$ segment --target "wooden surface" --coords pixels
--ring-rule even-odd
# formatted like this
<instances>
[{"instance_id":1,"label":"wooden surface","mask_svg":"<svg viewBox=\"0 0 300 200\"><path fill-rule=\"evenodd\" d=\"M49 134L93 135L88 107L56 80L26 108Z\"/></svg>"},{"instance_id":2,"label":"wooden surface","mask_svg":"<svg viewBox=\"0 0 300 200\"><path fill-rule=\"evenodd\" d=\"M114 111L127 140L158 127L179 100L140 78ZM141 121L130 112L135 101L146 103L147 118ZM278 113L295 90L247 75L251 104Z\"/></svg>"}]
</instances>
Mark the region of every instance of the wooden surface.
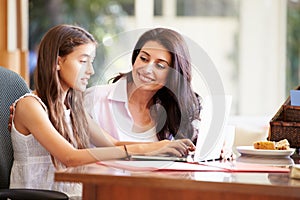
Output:
<instances>
[{"instance_id":1,"label":"wooden surface","mask_svg":"<svg viewBox=\"0 0 300 200\"><path fill-rule=\"evenodd\" d=\"M162 199L166 200L189 199L210 199L232 200L236 199L251 200L262 199L266 200L281 199L300 199L300 180L290 179L288 173L236 173L214 172L179 172L173 171L139 172L135 172L112 168L96 164L83 166L74 168L70 168L65 171L55 173L55 181L83 182L83 199L93 200L91 199L132 200L142 200Z\"/></svg>"}]
</instances>

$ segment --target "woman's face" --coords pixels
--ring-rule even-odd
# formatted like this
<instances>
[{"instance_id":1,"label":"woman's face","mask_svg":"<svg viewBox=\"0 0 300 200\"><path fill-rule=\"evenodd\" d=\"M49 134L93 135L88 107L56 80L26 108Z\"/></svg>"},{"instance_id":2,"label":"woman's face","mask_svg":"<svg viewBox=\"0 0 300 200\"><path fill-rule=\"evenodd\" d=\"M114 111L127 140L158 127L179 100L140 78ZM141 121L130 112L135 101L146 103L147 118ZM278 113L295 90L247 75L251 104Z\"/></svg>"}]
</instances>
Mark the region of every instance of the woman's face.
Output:
<instances>
[{"instance_id":1,"label":"woman's face","mask_svg":"<svg viewBox=\"0 0 300 200\"><path fill-rule=\"evenodd\" d=\"M137 88L147 90L156 91L163 87L167 80L171 64L171 55L167 49L158 43L154 41L147 41L140 51L133 65L132 75L134 83Z\"/></svg>"},{"instance_id":2,"label":"woman's face","mask_svg":"<svg viewBox=\"0 0 300 200\"><path fill-rule=\"evenodd\" d=\"M58 57L58 65L57 67L60 79L61 84L65 91L71 88L81 91L85 91L89 80L90 76L94 74L94 71L92 63L95 57L96 47L95 43L88 43L75 47L73 52L63 57Z\"/></svg>"}]
</instances>

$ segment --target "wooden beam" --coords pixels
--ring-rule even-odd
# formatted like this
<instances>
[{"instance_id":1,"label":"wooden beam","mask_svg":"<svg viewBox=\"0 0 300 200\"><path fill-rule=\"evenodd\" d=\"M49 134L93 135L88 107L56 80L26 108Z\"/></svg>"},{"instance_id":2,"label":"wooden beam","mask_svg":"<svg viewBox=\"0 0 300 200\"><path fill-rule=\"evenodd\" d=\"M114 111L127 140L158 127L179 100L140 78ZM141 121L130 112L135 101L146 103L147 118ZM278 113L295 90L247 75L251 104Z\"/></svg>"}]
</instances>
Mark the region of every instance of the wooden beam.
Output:
<instances>
[{"instance_id":1,"label":"wooden beam","mask_svg":"<svg viewBox=\"0 0 300 200\"><path fill-rule=\"evenodd\" d=\"M22 76L29 85L29 78L28 55L28 7L28 0L0 0L0 56L0 66L7 68L14 71Z\"/></svg>"}]
</instances>

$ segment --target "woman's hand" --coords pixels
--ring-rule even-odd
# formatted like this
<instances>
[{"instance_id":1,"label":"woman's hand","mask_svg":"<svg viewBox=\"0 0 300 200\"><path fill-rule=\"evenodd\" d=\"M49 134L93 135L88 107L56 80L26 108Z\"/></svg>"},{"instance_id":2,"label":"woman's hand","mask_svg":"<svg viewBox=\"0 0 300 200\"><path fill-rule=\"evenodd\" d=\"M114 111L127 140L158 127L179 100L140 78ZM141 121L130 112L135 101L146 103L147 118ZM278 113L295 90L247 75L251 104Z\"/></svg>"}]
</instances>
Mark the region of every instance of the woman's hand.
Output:
<instances>
[{"instance_id":1,"label":"woman's hand","mask_svg":"<svg viewBox=\"0 0 300 200\"><path fill-rule=\"evenodd\" d=\"M8 124L8 128L9 132L11 132L12 122L13 115L14 109L14 105L13 103L10 107L10 112Z\"/></svg>"},{"instance_id":2,"label":"woman's hand","mask_svg":"<svg viewBox=\"0 0 300 200\"><path fill-rule=\"evenodd\" d=\"M188 155L189 151L194 151L195 149L195 147L191 140L187 139L181 139L177 140L169 141L164 141L165 143L166 144L157 150L146 153L144 154L147 155L152 155L150 156L157 155L167 155L181 157Z\"/></svg>"}]
</instances>

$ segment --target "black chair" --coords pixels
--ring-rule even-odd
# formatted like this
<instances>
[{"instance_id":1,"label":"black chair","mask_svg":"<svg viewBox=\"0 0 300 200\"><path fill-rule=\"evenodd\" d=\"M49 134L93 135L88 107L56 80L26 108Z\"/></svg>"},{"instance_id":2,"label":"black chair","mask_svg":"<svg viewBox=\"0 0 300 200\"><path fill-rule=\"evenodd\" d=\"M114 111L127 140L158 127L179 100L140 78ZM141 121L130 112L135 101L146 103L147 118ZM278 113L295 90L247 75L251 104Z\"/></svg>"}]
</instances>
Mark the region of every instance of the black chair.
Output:
<instances>
[{"instance_id":1,"label":"black chair","mask_svg":"<svg viewBox=\"0 0 300 200\"><path fill-rule=\"evenodd\" d=\"M27 85L23 79L16 73L8 69L4 68L0 66L0 200L8 199L15 200L67 200L69 199L67 195L63 193L56 191L47 190L29 189L9 189L10 179L10 174L13 161L13 151L10 134L8 130L8 123L10 111L9 110L10 105L17 99L24 94L30 91Z\"/></svg>"}]
</instances>

